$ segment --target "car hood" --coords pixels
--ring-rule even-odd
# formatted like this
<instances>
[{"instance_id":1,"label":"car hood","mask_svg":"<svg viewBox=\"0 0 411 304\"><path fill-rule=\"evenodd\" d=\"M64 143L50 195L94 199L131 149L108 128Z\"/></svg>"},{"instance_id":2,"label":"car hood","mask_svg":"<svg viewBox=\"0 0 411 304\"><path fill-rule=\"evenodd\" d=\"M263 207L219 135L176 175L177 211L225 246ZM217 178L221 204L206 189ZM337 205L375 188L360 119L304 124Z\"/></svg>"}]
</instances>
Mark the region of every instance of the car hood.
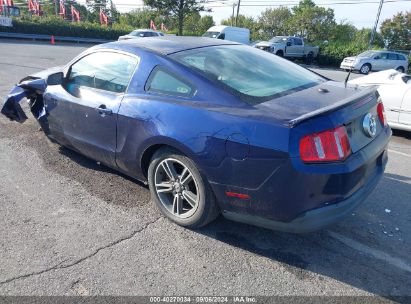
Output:
<instances>
[{"instance_id":1,"label":"car hood","mask_svg":"<svg viewBox=\"0 0 411 304\"><path fill-rule=\"evenodd\" d=\"M376 87L360 88L356 86L351 86L345 87L344 83L331 81L328 81L307 89L268 101L260 104L256 106L260 111L291 127L306 119L333 111L352 103L367 98L371 94L375 94Z\"/></svg>"},{"instance_id":2,"label":"car hood","mask_svg":"<svg viewBox=\"0 0 411 304\"><path fill-rule=\"evenodd\" d=\"M273 44L267 41L262 41L260 42L256 44L255 43L255 47L269 47L273 46Z\"/></svg>"},{"instance_id":3,"label":"car hood","mask_svg":"<svg viewBox=\"0 0 411 304\"><path fill-rule=\"evenodd\" d=\"M408 75L404 73L401 73L393 69L389 69L391 70L386 70L370 74L370 75L362 77L357 78L349 81L348 83L354 85L366 86L373 85L388 85L401 84L405 84L405 83L402 78L403 77Z\"/></svg>"}]
</instances>

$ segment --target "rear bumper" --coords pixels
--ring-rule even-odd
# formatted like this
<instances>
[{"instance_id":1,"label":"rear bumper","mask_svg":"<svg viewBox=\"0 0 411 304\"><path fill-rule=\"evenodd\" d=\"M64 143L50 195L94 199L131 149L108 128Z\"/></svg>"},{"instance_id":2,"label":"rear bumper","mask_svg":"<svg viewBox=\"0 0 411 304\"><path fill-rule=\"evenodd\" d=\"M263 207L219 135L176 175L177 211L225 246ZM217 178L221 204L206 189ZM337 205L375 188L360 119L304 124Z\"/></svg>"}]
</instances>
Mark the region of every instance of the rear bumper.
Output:
<instances>
[{"instance_id":1,"label":"rear bumper","mask_svg":"<svg viewBox=\"0 0 411 304\"><path fill-rule=\"evenodd\" d=\"M383 175L386 163L387 163L387 151L384 151L378 158L379 165L377 166L373 176L369 178L368 182L353 194L349 197L337 203L327 206L307 211L302 214L290 222L284 222L247 214L238 213L227 211L222 212L224 216L228 219L270 229L286 232L297 233L306 233L322 229L340 220L351 213L355 209L365 200L374 189Z\"/></svg>"},{"instance_id":2,"label":"rear bumper","mask_svg":"<svg viewBox=\"0 0 411 304\"><path fill-rule=\"evenodd\" d=\"M211 184L226 218L255 225L282 231L300 233L317 230L336 222L356 208L373 190L382 176L388 159L387 154L388 141L391 135L391 129L387 127L369 144L349 157L345 162L316 165L314 166L303 164L299 158L295 158L279 161L272 174L256 187L238 187L219 184ZM251 199L245 200L229 198L225 195L226 191L248 194ZM244 176L249 180L245 174L236 174L240 177Z\"/></svg>"}]
</instances>

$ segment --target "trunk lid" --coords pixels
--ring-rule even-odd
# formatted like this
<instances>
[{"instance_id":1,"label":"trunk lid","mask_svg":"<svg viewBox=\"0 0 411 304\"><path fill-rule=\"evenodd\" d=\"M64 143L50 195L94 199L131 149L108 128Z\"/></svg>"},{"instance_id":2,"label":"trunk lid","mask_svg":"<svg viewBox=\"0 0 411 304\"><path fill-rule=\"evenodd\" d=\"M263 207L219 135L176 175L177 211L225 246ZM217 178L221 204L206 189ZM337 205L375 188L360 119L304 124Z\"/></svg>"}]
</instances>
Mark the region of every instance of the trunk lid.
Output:
<instances>
[{"instance_id":1,"label":"trunk lid","mask_svg":"<svg viewBox=\"0 0 411 304\"><path fill-rule=\"evenodd\" d=\"M365 88L347 87L346 89L343 83L329 81L314 87L269 101L256 106L263 112L280 120L292 129L297 129L297 132L301 137L308 134L319 132L344 125L346 127L352 152L356 152L368 144L382 131L383 127L378 118L377 109L377 102L376 87L370 87ZM376 135L371 137L366 134L363 125L364 118L369 113L374 117L377 125Z\"/></svg>"}]
</instances>

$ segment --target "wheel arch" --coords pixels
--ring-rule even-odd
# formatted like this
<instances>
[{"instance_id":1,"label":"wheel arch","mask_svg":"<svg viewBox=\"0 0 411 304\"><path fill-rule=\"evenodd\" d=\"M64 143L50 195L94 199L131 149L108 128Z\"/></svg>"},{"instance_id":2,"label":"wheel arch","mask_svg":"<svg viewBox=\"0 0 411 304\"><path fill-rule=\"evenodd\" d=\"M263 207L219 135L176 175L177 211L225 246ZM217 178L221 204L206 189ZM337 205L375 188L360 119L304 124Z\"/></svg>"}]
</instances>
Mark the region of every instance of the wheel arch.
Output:
<instances>
[{"instance_id":1,"label":"wheel arch","mask_svg":"<svg viewBox=\"0 0 411 304\"><path fill-rule=\"evenodd\" d=\"M145 147L140 154L139 161L141 171L145 178L147 178L148 169L149 167L150 161L153 155L159 150L163 148L167 148L175 150L188 157L192 159L196 164L199 168L201 170L198 163L194 152L188 147L184 145L173 139L164 137L161 137L146 143Z\"/></svg>"}]
</instances>

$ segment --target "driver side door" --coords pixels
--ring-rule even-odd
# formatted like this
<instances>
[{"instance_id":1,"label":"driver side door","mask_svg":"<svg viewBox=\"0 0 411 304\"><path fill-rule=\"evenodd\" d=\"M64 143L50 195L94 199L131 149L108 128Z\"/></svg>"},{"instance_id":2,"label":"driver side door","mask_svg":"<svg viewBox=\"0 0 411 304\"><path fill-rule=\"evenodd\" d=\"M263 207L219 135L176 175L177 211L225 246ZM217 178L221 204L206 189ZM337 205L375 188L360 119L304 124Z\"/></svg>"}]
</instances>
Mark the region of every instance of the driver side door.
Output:
<instances>
[{"instance_id":1,"label":"driver side door","mask_svg":"<svg viewBox=\"0 0 411 304\"><path fill-rule=\"evenodd\" d=\"M62 85L49 86L44 97L50 132L51 136L61 143L95 160L110 166L115 166L115 160L117 117L121 101L127 89L128 84L138 64L138 60L135 56L117 52L99 51L86 55L70 66Z\"/></svg>"}]
</instances>

